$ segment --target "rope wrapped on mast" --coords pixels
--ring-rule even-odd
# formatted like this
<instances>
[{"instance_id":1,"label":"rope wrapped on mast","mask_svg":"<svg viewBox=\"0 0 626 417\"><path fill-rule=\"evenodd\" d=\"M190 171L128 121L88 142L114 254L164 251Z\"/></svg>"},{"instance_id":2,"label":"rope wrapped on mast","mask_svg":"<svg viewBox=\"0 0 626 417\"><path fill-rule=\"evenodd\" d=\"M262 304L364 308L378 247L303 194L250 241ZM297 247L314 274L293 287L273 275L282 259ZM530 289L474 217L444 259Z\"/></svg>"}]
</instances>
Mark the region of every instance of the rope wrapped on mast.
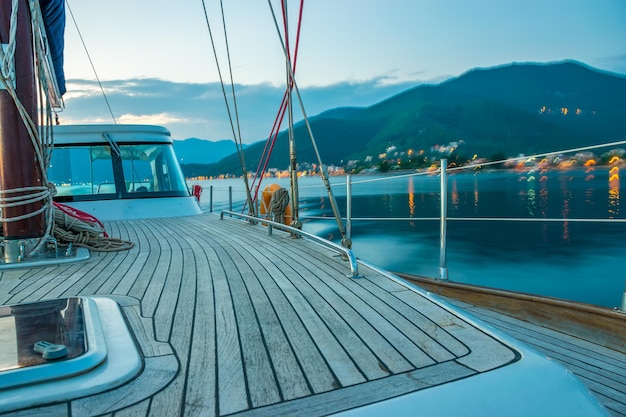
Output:
<instances>
[{"instance_id":1,"label":"rope wrapped on mast","mask_svg":"<svg viewBox=\"0 0 626 417\"><path fill-rule=\"evenodd\" d=\"M2 23L8 25L8 42L6 49L0 48L1 69L0 74L0 83L15 107L10 106L6 107L7 129L15 127L15 132L19 132L15 139L20 138L17 149L27 149L27 159L31 153L34 159L31 170L22 172L34 172L31 183L28 176L3 178L3 189L0 194L0 216L7 239L32 236L33 247L28 247L28 255L37 251L47 239L52 229L52 198L54 194L54 186L47 180L47 169L52 151L52 117L51 104L54 94L59 94L53 67L49 65L47 37L38 1L24 1L26 7L20 7L21 0L12 0L11 11L8 21ZM27 80L18 83L16 77L22 75L32 80L38 90L25 90L23 86L30 84ZM17 42L32 44L32 50L23 51L18 55ZM28 222L23 226L16 222L36 217L40 218L34 222ZM31 64L26 62L34 62L33 72L22 74L25 68L31 68ZM32 149L22 143L30 139ZM19 29L24 22L28 22L27 29ZM34 97L39 97L39 106ZM8 225L15 222L15 226ZM19 125L20 119L23 125Z\"/></svg>"}]
</instances>

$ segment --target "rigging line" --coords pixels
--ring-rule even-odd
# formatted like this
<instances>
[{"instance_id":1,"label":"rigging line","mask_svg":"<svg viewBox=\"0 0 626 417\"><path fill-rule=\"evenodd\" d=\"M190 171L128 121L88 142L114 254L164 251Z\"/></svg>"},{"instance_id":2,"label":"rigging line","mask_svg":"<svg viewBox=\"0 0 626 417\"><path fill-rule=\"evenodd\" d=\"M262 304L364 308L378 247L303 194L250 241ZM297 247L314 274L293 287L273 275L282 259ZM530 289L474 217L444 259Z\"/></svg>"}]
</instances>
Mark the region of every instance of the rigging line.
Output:
<instances>
[{"instance_id":1,"label":"rigging line","mask_svg":"<svg viewBox=\"0 0 626 417\"><path fill-rule=\"evenodd\" d=\"M216 66L225 103L234 140L237 146L237 136L236 134L231 111L227 96L226 91L217 53L215 46L215 42L212 33L210 22L208 16L205 0L202 1L203 10L211 44L216 64ZM247 175L244 176L244 181L246 188L247 201L249 206L249 210L253 213L253 206L247 180ZM245 169L242 152L238 152L239 159L242 169L245 175Z\"/></svg>"},{"instance_id":2,"label":"rigging line","mask_svg":"<svg viewBox=\"0 0 626 417\"><path fill-rule=\"evenodd\" d=\"M92 60L83 38L82 34L77 24L76 20L70 7L69 0L65 0L66 5L78 34L84 49L93 71L109 111L114 123L117 124L117 121L114 115L108 99L106 95L102 84L100 80Z\"/></svg>"},{"instance_id":3,"label":"rigging line","mask_svg":"<svg viewBox=\"0 0 626 417\"><path fill-rule=\"evenodd\" d=\"M603 144L586 146L585 147L573 148L565 150L552 152L548 152L540 154L536 154L528 156L511 158L503 160L497 161L488 162L480 164L472 164L464 166L452 168L449 168L448 171L456 171L465 168L473 168L481 166L486 166L510 162L518 161L530 158L535 158L544 157L560 153L565 153L580 152L599 148L622 145L626 144L626 140L620 140L622 141L617 141Z\"/></svg>"},{"instance_id":4,"label":"rigging line","mask_svg":"<svg viewBox=\"0 0 626 417\"><path fill-rule=\"evenodd\" d=\"M305 124L314 150L320 166L320 175L327 191L333 212L340 232L342 236L342 245L347 248L351 248L351 242L346 233L333 191L332 190L326 173L324 170L321 158L313 133L310 123L305 110L303 102L290 62L287 59L287 67L300 107ZM273 17L277 33L285 56L288 56L283 39L282 38L274 10L270 0L268 0L268 4Z\"/></svg>"},{"instance_id":5,"label":"rigging line","mask_svg":"<svg viewBox=\"0 0 626 417\"><path fill-rule=\"evenodd\" d=\"M253 202L258 198L258 191L261 185L262 180L265 173L279 133L279 129L284 117L286 106L287 91L285 92L269 136L267 140L258 165L253 182L253 187L256 186Z\"/></svg>"},{"instance_id":6,"label":"rigging line","mask_svg":"<svg viewBox=\"0 0 626 417\"><path fill-rule=\"evenodd\" d=\"M460 171L466 169L470 169L513 162L534 158L545 157L550 155L571 153L607 147L622 145L626 145L626 140L622 140L601 144L555 151L538 154L536 154L520 157L516 157L482 163L465 165L447 169L448 172L453 171ZM428 175L431 175L435 172L427 172L420 172L396 175L389 177L372 178L370 179L353 181L352 184L361 184L365 183L392 180L409 177Z\"/></svg>"},{"instance_id":7,"label":"rigging line","mask_svg":"<svg viewBox=\"0 0 626 417\"><path fill-rule=\"evenodd\" d=\"M256 201L263 177L266 170L278 136L280 127L282 124L287 108L287 102L290 90L293 88L293 83L289 82L284 94L270 134L267 140L258 165L253 182L253 189L256 185L253 201ZM298 22L296 34L296 41L293 56L293 72L295 73L299 49L299 44L301 31L304 0L301 0L298 15ZM285 33L287 33L287 15L284 1L282 7L284 27ZM258 178L259 184L256 184Z\"/></svg>"},{"instance_id":8,"label":"rigging line","mask_svg":"<svg viewBox=\"0 0 626 417\"><path fill-rule=\"evenodd\" d=\"M280 127L282 124L287 108L287 102L289 93L293 86L293 83L289 82L284 94L272 127L271 131L261 155L251 187L255 190L253 198L253 202L257 200L260 187L278 136ZM298 15L298 22L296 34L296 40L293 57L293 72L295 73L299 48L299 44L301 31L304 0L301 0ZM282 7L284 27L285 33L287 33L287 15L284 1Z\"/></svg>"},{"instance_id":9,"label":"rigging line","mask_svg":"<svg viewBox=\"0 0 626 417\"><path fill-rule=\"evenodd\" d=\"M224 34L226 52L230 79L231 89L232 94L234 111L235 115L235 123L237 127L237 134L235 137L235 143L237 147L238 152L243 149L242 145L242 141L240 125L237 102L234 85L234 79L232 71L232 66L228 39L223 5L223 1L220 0L221 15ZM245 163L242 167L245 176Z\"/></svg>"},{"instance_id":10,"label":"rigging line","mask_svg":"<svg viewBox=\"0 0 626 417\"><path fill-rule=\"evenodd\" d=\"M223 0L220 0L220 4L225 43L231 87L235 116L235 120L237 128L237 136L235 136L235 142L238 154L240 157L240 161L247 198L250 204L249 211L252 215L255 215L255 208L252 202L250 194L250 187L248 183L248 174L245 163L245 157L243 151L243 146L237 102L234 84L234 79L232 71L232 66L227 32L223 4Z\"/></svg>"}]
</instances>

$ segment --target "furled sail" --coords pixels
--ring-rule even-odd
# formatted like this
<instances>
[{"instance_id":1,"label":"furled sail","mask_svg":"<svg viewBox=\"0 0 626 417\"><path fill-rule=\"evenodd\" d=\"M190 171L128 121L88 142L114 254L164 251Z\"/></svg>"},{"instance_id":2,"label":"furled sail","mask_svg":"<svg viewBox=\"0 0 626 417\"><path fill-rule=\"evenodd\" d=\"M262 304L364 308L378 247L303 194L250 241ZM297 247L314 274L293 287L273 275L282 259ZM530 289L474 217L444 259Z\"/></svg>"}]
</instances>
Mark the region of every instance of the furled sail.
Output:
<instances>
[{"instance_id":1,"label":"furled sail","mask_svg":"<svg viewBox=\"0 0 626 417\"><path fill-rule=\"evenodd\" d=\"M66 21L65 14L64 0L40 0L40 6L41 8L52 61L54 69L59 92L62 96L66 92L65 79L63 64L65 21Z\"/></svg>"}]
</instances>

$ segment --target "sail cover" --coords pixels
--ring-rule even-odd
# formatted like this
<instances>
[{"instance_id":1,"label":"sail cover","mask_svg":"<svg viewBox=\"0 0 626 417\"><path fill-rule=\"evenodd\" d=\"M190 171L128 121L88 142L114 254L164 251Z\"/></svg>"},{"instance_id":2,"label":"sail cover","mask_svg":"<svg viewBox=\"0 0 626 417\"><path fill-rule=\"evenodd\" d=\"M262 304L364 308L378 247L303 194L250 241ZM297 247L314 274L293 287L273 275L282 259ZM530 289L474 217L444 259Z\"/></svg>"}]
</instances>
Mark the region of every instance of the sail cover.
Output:
<instances>
[{"instance_id":1,"label":"sail cover","mask_svg":"<svg viewBox=\"0 0 626 417\"><path fill-rule=\"evenodd\" d=\"M62 96L66 92L65 79L63 64L65 21L65 13L64 0L40 0L40 5L42 12L48 42L57 82L59 92Z\"/></svg>"}]
</instances>

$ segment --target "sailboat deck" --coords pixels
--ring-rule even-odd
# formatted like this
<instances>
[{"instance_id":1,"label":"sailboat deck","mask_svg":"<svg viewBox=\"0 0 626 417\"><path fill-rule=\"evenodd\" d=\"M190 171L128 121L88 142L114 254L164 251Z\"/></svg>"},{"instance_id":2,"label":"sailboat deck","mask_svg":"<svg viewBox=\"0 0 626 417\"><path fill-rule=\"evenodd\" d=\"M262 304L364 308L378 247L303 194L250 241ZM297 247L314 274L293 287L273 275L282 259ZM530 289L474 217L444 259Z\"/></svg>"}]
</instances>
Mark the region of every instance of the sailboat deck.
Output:
<instances>
[{"instance_id":1,"label":"sailboat deck","mask_svg":"<svg viewBox=\"0 0 626 417\"><path fill-rule=\"evenodd\" d=\"M349 267L333 252L305 239L293 239L285 233L268 234L265 227L207 214L192 217L106 222L111 235L137 243L129 252L93 253L90 261L31 269L8 270L0 274L0 305L80 295L112 296L119 304L139 346L143 361L142 372L131 382L103 393L30 410L35 415L168 415L327 415L485 372L516 361L518 353L436 303L372 269L360 265L361 279L348 279Z\"/></svg>"}]
</instances>

